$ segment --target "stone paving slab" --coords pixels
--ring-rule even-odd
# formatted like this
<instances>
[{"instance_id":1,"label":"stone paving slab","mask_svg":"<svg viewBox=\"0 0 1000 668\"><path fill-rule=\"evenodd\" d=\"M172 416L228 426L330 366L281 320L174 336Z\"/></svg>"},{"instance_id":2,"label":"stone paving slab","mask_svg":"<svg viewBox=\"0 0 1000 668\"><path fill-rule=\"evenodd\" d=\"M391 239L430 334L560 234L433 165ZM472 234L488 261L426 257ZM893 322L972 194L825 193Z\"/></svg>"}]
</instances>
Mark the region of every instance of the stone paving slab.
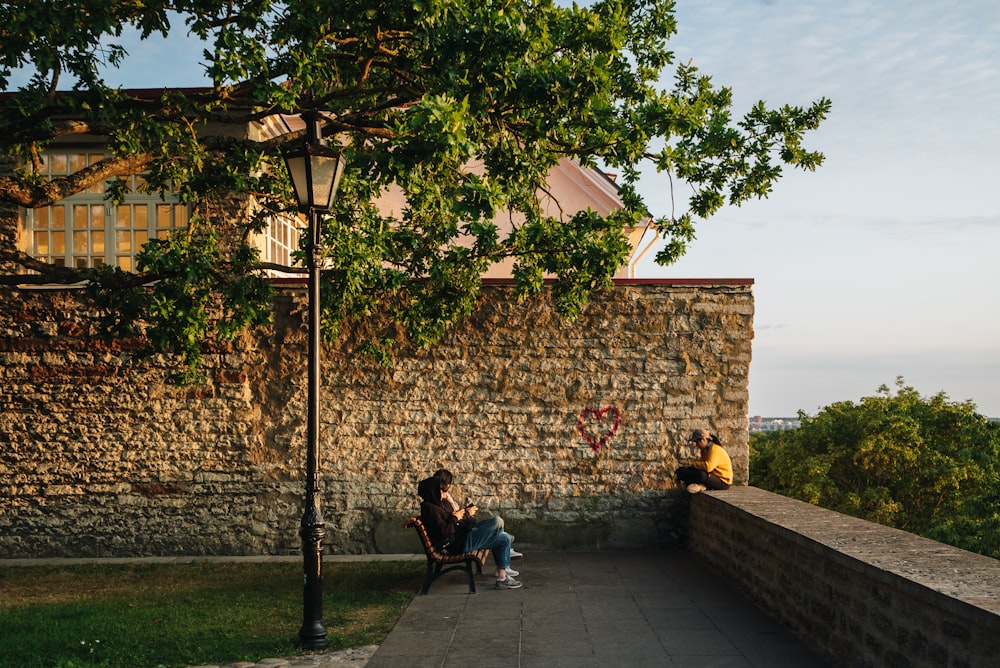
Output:
<instances>
[{"instance_id":1,"label":"stone paving slab","mask_svg":"<svg viewBox=\"0 0 1000 668\"><path fill-rule=\"evenodd\" d=\"M492 588L492 568L487 568L477 582L478 594L468 595L464 573L448 574L435 582L427 596L417 596L368 663L366 668L447 668L472 665L482 668L583 668L634 667L805 668L826 666L825 662L744 597L730 590L717 575L698 562L696 556L685 551L611 552L589 553L532 553L515 563L523 589L502 592Z\"/></svg>"},{"instance_id":2,"label":"stone paving slab","mask_svg":"<svg viewBox=\"0 0 1000 668\"><path fill-rule=\"evenodd\" d=\"M263 659L257 662L240 662L217 665L210 665L192 666L188 668L364 668L378 647L377 645L360 647L317 654L308 654L294 657L272 658Z\"/></svg>"}]
</instances>

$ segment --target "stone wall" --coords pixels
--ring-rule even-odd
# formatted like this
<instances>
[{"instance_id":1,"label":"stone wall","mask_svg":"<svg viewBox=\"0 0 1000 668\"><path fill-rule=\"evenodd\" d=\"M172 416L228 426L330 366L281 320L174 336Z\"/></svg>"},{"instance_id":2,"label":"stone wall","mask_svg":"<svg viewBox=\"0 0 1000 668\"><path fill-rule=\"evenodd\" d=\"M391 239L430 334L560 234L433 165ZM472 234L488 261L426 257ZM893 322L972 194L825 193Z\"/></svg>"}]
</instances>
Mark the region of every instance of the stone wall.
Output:
<instances>
[{"instance_id":1,"label":"stone wall","mask_svg":"<svg viewBox=\"0 0 1000 668\"><path fill-rule=\"evenodd\" d=\"M572 322L559 318L545 299L516 303L506 285L488 285L479 309L430 351L405 351L389 370L330 346L324 350L320 471L328 551L335 553L395 552L417 550L412 533L399 529L403 518L417 512L416 481L444 465L456 474L456 494L474 499L486 512L502 513L521 546L568 548L676 544L684 539L686 503L670 478L679 461L695 456L684 440L692 427L707 425L719 434L733 458L738 483L747 483L747 386L751 352L753 302L751 281L624 282L594 299L583 315ZM132 365L127 360L128 342L105 343L94 335L88 306L80 290L3 291L0 308L0 557L289 554L298 552L303 482L306 400L306 346L303 286L284 286L275 301L276 327L205 355L209 383L193 388L171 386L163 359ZM617 409L621 425L596 453L577 429L582 410ZM614 410L582 414L584 430L595 440L612 426Z\"/></svg>"},{"instance_id":2,"label":"stone wall","mask_svg":"<svg viewBox=\"0 0 1000 668\"><path fill-rule=\"evenodd\" d=\"M995 590L1000 579L1000 561L751 487L735 487L725 492L698 494L690 499L691 548L727 581L746 594L833 665L854 668L898 667L967 668L996 665L1000 656L1000 601Z\"/></svg>"}]
</instances>

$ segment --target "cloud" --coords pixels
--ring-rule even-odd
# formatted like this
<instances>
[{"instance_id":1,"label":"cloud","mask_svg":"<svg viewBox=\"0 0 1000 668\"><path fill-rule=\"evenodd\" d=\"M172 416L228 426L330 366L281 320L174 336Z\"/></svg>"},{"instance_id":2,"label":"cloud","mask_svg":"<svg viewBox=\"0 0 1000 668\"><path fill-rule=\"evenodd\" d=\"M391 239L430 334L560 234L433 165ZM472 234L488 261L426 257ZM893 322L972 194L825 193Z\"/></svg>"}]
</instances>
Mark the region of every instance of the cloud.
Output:
<instances>
[{"instance_id":1,"label":"cloud","mask_svg":"<svg viewBox=\"0 0 1000 668\"><path fill-rule=\"evenodd\" d=\"M948 4L946 11L938 2L894 0L879 1L849 0L831 4L825 0L800 0L761 4L733 0L709 3L681 0L678 4L679 35L675 44L680 60L692 59L720 83L733 84L737 108L746 108L759 98L774 104L788 102L802 105L823 95L834 100L831 131L839 115L872 127L863 136L879 145L906 151L923 146L949 146L957 142L975 154L1000 147L1000 129L993 119L1000 102L1000 86L991 85L1000 78L1000 2L977 0Z\"/></svg>"}]
</instances>

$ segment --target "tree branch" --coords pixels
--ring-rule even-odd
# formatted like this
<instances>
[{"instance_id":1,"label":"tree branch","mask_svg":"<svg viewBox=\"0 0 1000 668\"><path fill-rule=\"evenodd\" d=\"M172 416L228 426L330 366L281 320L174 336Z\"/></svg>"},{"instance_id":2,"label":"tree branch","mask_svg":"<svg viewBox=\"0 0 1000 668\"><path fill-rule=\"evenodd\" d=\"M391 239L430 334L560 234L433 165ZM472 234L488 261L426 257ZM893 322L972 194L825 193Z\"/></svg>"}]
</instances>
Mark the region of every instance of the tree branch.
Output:
<instances>
[{"instance_id":1,"label":"tree branch","mask_svg":"<svg viewBox=\"0 0 1000 668\"><path fill-rule=\"evenodd\" d=\"M140 173L152 162L152 157L149 153L137 156L109 157L69 175L55 177L40 184L34 183L22 178L7 176L0 176L0 200L9 202L28 208L38 208L47 206L104 181L113 176L125 176Z\"/></svg>"}]
</instances>

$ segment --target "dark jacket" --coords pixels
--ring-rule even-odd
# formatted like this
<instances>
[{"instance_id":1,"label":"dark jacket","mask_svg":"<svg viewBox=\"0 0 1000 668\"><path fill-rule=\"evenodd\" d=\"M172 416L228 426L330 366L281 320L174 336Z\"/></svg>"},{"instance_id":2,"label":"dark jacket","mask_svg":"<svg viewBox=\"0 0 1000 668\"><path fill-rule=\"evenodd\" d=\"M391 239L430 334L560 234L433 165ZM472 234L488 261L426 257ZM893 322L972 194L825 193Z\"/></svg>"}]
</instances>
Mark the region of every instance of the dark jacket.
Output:
<instances>
[{"instance_id":1,"label":"dark jacket","mask_svg":"<svg viewBox=\"0 0 1000 668\"><path fill-rule=\"evenodd\" d=\"M468 530L467 523L462 522L453 514L450 506L442 501L440 483L439 478L431 477L418 482L418 493L422 499L420 516L431 542L437 549L460 553L464 551L464 545Z\"/></svg>"}]
</instances>

